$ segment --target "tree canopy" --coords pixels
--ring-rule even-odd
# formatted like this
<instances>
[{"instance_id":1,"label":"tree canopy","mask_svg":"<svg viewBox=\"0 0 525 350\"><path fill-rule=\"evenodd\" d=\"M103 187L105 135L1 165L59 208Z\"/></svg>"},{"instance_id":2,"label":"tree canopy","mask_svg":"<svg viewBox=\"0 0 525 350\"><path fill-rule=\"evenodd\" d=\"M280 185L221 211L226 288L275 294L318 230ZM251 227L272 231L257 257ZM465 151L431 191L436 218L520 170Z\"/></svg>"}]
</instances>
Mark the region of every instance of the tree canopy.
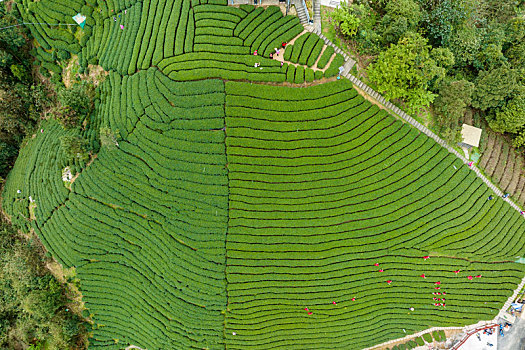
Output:
<instances>
[{"instance_id":1,"label":"tree canopy","mask_svg":"<svg viewBox=\"0 0 525 350\"><path fill-rule=\"evenodd\" d=\"M370 65L368 70L369 78L376 83L379 91L389 100L400 98L406 101L409 110L413 112L417 111L421 108L429 106L434 99L436 95L428 89L431 83L444 77L447 70L440 64L450 62L450 60L442 60L445 62L437 62L432 56L442 56L451 57L450 53L439 52L437 55L433 55L431 46L427 44L427 39L416 33L407 33L398 43L392 45L378 56L377 61Z\"/></svg>"}]
</instances>

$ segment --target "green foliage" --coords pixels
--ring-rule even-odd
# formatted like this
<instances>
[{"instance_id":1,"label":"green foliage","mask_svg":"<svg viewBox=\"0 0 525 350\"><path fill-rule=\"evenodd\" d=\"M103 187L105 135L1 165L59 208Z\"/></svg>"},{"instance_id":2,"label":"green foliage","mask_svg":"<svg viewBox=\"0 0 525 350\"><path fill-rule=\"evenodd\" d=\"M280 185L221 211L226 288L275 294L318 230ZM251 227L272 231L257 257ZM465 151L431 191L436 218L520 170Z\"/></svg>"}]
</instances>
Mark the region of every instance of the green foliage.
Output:
<instances>
[{"instance_id":1,"label":"green foliage","mask_svg":"<svg viewBox=\"0 0 525 350\"><path fill-rule=\"evenodd\" d=\"M115 150L118 145L118 141L116 136L114 134L119 134L118 131L115 133L109 128L107 126L105 127L101 127L100 130L100 143L102 147L105 147L111 150Z\"/></svg>"},{"instance_id":2,"label":"green foliage","mask_svg":"<svg viewBox=\"0 0 525 350\"><path fill-rule=\"evenodd\" d=\"M312 82L314 79L314 71L312 69L308 68L305 71L305 81L308 82Z\"/></svg>"},{"instance_id":3,"label":"green foliage","mask_svg":"<svg viewBox=\"0 0 525 350\"><path fill-rule=\"evenodd\" d=\"M472 96L475 87L474 84L464 80L457 81L445 81L440 84L439 93L434 102L436 114L436 121L440 129L442 136L449 142L454 143L460 141L460 127L459 122L462 118L466 110L470 105L472 101Z\"/></svg>"},{"instance_id":4,"label":"green foliage","mask_svg":"<svg viewBox=\"0 0 525 350\"><path fill-rule=\"evenodd\" d=\"M425 343L422 337L417 337L415 340L416 344L419 346L423 346Z\"/></svg>"},{"instance_id":5,"label":"green foliage","mask_svg":"<svg viewBox=\"0 0 525 350\"><path fill-rule=\"evenodd\" d=\"M317 63L317 68L322 69L325 67L334 53L334 48L331 46L326 46L325 49L322 54Z\"/></svg>"},{"instance_id":6,"label":"green foliage","mask_svg":"<svg viewBox=\"0 0 525 350\"><path fill-rule=\"evenodd\" d=\"M344 2L342 2L339 7L338 7L330 13L331 19L335 22L336 26L342 34L346 36L351 37L356 35L361 22L361 20L354 12L354 6L349 6Z\"/></svg>"},{"instance_id":7,"label":"green foliage","mask_svg":"<svg viewBox=\"0 0 525 350\"><path fill-rule=\"evenodd\" d=\"M7 349L27 348L31 349L41 349L44 342L49 346L55 345L54 349L76 349L85 348L82 344L77 343L80 334L85 333L85 328L81 320L69 312L65 312L66 306L65 288L45 269L43 255L39 246L32 239L26 240L21 238L13 228L6 222L0 222L0 263L2 267L0 271L0 300L2 300L2 311L0 315L0 347ZM40 340L36 345L32 345L35 338Z\"/></svg>"},{"instance_id":8,"label":"green foliage","mask_svg":"<svg viewBox=\"0 0 525 350\"><path fill-rule=\"evenodd\" d=\"M446 72L445 68L439 66L437 62L431 56L431 47L427 44L427 40L422 37L418 34L409 34L398 42L398 44L392 46L386 51L381 53L376 62L370 65L368 69L369 78L377 84L379 90L384 96L388 100L400 98L407 102L408 111L416 112L421 108L429 106L436 96L428 90L430 83L436 79L440 79L444 77Z\"/></svg>"},{"instance_id":9,"label":"green foliage","mask_svg":"<svg viewBox=\"0 0 525 350\"><path fill-rule=\"evenodd\" d=\"M503 107L505 103L518 89L518 84L517 80L518 76L516 71L508 68L509 67L502 67L480 72L475 82L476 86L473 96L472 104L474 107L485 111L492 108Z\"/></svg>"},{"instance_id":10,"label":"green foliage","mask_svg":"<svg viewBox=\"0 0 525 350\"><path fill-rule=\"evenodd\" d=\"M82 163L87 161L89 158L89 146L87 140L79 136L66 135L60 138L60 146L62 151L67 158L71 162L77 161Z\"/></svg>"},{"instance_id":11,"label":"green foliage","mask_svg":"<svg viewBox=\"0 0 525 350\"><path fill-rule=\"evenodd\" d=\"M12 145L2 141L0 141L0 178L5 178L9 169L10 169L16 157L18 151L16 147Z\"/></svg>"},{"instance_id":12,"label":"green foliage","mask_svg":"<svg viewBox=\"0 0 525 350\"><path fill-rule=\"evenodd\" d=\"M435 341L440 342L440 335L438 331L434 331L433 330L432 335Z\"/></svg>"},{"instance_id":13,"label":"green foliage","mask_svg":"<svg viewBox=\"0 0 525 350\"><path fill-rule=\"evenodd\" d=\"M294 65L290 64L289 64L287 68L286 75L286 81L290 83L294 83L295 72L296 68Z\"/></svg>"},{"instance_id":14,"label":"green foliage","mask_svg":"<svg viewBox=\"0 0 525 350\"><path fill-rule=\"evenodd\" d=\"M417 0L422 7L422 27L426 30L430 43L435 46L447 46L454 35L454 30L462 25L465 21L473 16L476 10L475 1L463 0L444 0L440 1L424 0Z\"/></svg>"},{"instance_id":15,"label":"green foliage","mask_svg":"<svg viewBox=\"0 0 525 350\"><path fill-rule=\"evenodd\" d=\"M304 83L305 79L305 68L302 66L297 66L295 70L295 72L294 83L299 84L300 84Z\"/></svg>"},{"instance_id":16,"label":"green foliage","mask_svg":"<svg viewBox=\"0 0 525 350\"><path fill-rule=\"evenodd\" d=\"M501 108L497 110L493 116L489 120L489 125L493 131L502 133L506 132L513 133L517 133L525 127L525 94L521 93L510 100Z\"/></svg>"},{"instance_id":17,"label":"green foliage","mask_svg":"<svg viewBox=\"0 0 525 350\"><path fill-rule=\"evenodd\" d=\"M414 31L422 16L421 10L417 2L413 0L393 0L387 2L384 8L385 13L382 18L379 27L379 32L382 36L384 44L397 43L399 39L405 35L407 31Z\"/></svg>"},{"instance_id":18,"label":"green foliage","mask_svg":"<svg viewBox=\"0 0 525 350\"><path fill-rule=\"evenodd\" d=\"M74 109L69 106L58 106L54 108L53 114L54 118L65 128L76 128L80 126L80 121L79 114Z\"/></svg>"},{"instance_id":19,"label":"green foliage","mask_svg":"<svg viewBox=\"0 0 525 350\"><path fill-rule=\"evenodd\" d=\"M88 114L93 110L94 106L94 86L90 83L83 81L81 83L77 83L73 84L70 88L59 87L57 93L57 99L61 106L69 108L81 116L84 116Z\"/></svg>"},{"instance_id":20,"label":"green foliage","mask_svg":"<svg viewBox=\"0 0 525 350\"><path fill-rule=\"evenodd\" d=\"M325 70L324 75L327 78L333 77L339 74L339 67L343 65L344 63L344 58L341 54L337 54L334 58L330 64L330 66Z\"/></svg>"},{"instance_id":21,"label":"green foliage","mask_svg":"<svg viewBox=\"0 0 525 350\"><path fill-rule=\"evenodd\" d=\"M465 67L469 65L472 65L476 62L480 48L481 48L483 29L473 26L461 26L455 30L454 34L448 41L447 47L451 50L455 58L456 64L460 67Z\"/></svg>"},{"instance_id":22,"label":"green foliage","mask_svg":"<svg viewBox=\"0 0 525 350\"><path fill-rule=\"evenodd\" d=\"M433 342L432 335L430 333L426 333L422 336L424 340L424 341L428 343L432 343Z\"/></svg>"},{"instance_id":23,"label":"green foliage","mask_svg":"<svg viewBox=\"0 0 525 350\"><path fill-rule=\"evenodd\" d=\"M430 321L438 312L445 321L434 324L446 326L469 323L483 314L494 316L523 276L524 267L518 264L480 263L472 271L474 265L452 256L482 256L495 252L491 241L497 239L502 248L498 253L508 255L525 249L525 238L521 234L525 223L518 213L501 199L486 201L491 190L460 160L429 138L372 105L357 93L348 80L343 79L302 89L226 81L226 101L227 149L230 202L227 254L236 264L227 266L228 289L238 291L251 289L261 297L257 306L247 303L251 296L241 293L229 297L230 305L239 305L226 313L227 342L231 348L258 348L259 337L231 337L241 319L246 329L258 330L263 326L274 330L272 336L281 347L308 348L315 337L317 347L337 348L360 349L427 329ZM501 274L489 272L501 267L503 276L514 276L505 293L498 293L498 302L487 302L489 280L500 284ZM330 319L330 334L320 336L296 325L320 321ZM447 292L446 307L434 306L431 293L435 281L441 281L440 289ZM308 294L308 303L284 303L282 310L294 307L298 312L272 311L275 300L297 300ZM508 239L499 236L506 231L501 224L512 230L512 238L521 241L517 246L503 248ZM269 312L269 317L247 318L259 310ZM292 337L281 326L284 322L297 331ZM363 326L374 324L378 317L383 317L383 328ZM345 307L360 316L349 318ZM470 281L466 276L478 274L484 276ZM435 252L430 259L424 260L427 251ZM327 270L326 261L334 261L334 266ZM393 251L384 248L386 239L389 247L398 247ZM325 276L321 284L316 284L321 274ZM415 310L408 315L406 310L415 305ZM412 341L407 343L412 349L418 342ZM297 281L303 281L302 288L296 288ZM334 210L334 203L345 210ZM463 317L475 314L469 321ZM272 312L282 316L276 320ZM419 277L424 272L428 279Z\"/></svg>"}]
</instances>

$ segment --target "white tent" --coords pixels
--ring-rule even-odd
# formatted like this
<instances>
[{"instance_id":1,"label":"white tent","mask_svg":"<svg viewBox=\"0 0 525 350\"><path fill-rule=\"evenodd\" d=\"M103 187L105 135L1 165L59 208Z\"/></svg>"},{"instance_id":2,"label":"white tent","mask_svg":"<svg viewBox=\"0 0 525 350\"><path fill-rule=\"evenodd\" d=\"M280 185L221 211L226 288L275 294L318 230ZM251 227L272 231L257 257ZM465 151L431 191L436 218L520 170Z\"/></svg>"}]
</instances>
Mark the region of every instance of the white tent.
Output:
<instances>
[{"instance_id":1,"label":"white tent","mask_svg":"<svg viewBox=\"0 0 525 350\"><path fill-rule=\"evenodd\" d=\"M461 132L462 138L462 143L463 143L469 146L475 147L479 147L479 143L482 131L482 129L471 126L471 125L464 124L463 123Z\"/></svg>"}]
</instances>

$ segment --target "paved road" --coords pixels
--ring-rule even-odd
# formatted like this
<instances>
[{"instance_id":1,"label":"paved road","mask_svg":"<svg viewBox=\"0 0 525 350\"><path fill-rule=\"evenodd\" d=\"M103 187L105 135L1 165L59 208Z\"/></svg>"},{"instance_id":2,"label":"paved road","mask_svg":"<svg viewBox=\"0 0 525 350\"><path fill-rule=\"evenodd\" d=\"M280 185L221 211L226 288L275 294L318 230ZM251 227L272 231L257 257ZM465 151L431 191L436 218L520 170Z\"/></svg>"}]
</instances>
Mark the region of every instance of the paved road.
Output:
<instances>
[{"instance_id":1,"label":"paved road","mask_svg":"<svg viewBox=\"0 0 525 350\"><path fill-rule=\"evenodd\" d=\"M498 350L525 350L525 318L520 318L513 326L508 332L506 332L504 337L499 336L498 343Z\"/></svg>"}]
</instances>

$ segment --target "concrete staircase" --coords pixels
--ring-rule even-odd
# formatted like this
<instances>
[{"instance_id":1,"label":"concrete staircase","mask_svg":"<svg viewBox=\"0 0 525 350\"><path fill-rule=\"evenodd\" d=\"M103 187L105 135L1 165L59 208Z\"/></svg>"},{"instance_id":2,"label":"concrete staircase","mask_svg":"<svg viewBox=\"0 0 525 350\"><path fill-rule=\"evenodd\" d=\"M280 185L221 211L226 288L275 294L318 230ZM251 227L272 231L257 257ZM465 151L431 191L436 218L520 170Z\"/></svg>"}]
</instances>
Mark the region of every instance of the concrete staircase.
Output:
<instances>
[{"instance_id":1,"label":"concrete staircase","mask_svg":"<svg viewBox=\"0 0 525 350\"><path fill-rule=\"evenodd\" d=\"M319 0L313 0L313 24L314 30L321 31L321 1Z\"/></svg>"},{"instance_id":2,"label":"concrete staircase","mask_svg":"<svg viewBox=\"0 0 525 350\"><path fill-rule=\"evenodd\" d=\"M308 12L304 0L293 0L293 3L295 7L297 14L298 17L303 25L310 25L309 20L310 20Z\"/></svg>"},{"instance_id":3,"label":"concrete staircase","mask_svg":"<svg viewBox=\"0 0 525 350\"><path fill-rule=\"evenodd\" d=\"M342 73L342 75L346 75L350 73L351 69L352 69L356 62L353 59L349 58L345 61L345 64L343 65L344 69Z\"/></svg>"}]
</instances>

